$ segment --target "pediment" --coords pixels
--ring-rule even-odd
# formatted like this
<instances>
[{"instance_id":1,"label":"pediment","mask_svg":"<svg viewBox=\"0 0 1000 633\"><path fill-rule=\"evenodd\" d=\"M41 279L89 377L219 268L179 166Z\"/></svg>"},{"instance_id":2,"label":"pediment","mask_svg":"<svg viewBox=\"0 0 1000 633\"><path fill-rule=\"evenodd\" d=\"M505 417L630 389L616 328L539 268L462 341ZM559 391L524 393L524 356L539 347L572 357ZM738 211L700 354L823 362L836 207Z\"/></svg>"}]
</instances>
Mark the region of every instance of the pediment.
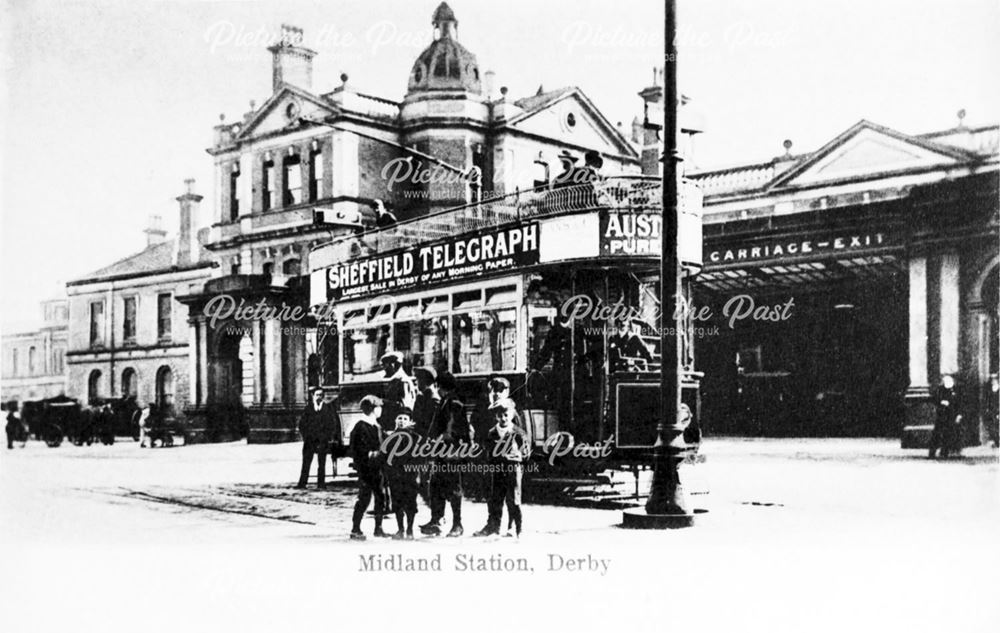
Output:
<instances>
[{"instance_id":1,"label":"pediment","mask_svg":"<svg viewBox=\"0 0 1000 633\"><path fill-rule=\"evenodd\" d=\"M510 128L562 142L572 146L581 146L596 150L604 154L635 156L635 151L624 136L608 121L577 88L555 99L513 118L508 124Z\"/></svg>"},{"instance_id":2,"label":"pediment","mask_svg":"<svg viewBox=\"0 0 1000 633\"><path fill-rule=\"evenodd\" d=\"M803 186L886 173L895 173L918 169L952 165L964 159L960 151L935 144L866 122L861 122L812 155L807 160L781 175L771 186Z\"/></svg>"},{"instance_id":3,"label":"pediment","mask_svg":"<svg viewBox=\"0 0 1000 633\"><path fill-rule=\"evenodd\" d=\"M300 118L319 119L336 112L336 108L316 96L292 86L286 86L262 105L241 131L238 138L243 139L289 130L298 126Z\"/></svg>"}]
</instances>

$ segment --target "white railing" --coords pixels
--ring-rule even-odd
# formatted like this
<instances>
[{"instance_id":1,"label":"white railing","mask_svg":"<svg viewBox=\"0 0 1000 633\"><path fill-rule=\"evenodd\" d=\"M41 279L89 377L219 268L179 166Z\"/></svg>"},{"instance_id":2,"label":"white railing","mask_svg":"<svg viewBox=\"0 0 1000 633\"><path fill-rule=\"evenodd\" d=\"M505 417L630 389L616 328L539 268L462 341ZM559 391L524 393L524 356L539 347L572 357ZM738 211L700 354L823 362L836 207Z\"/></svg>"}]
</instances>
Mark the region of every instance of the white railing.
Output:
<instances>
[{"instance_id":1,"label":"white railing","mask_svg":"<svg viewBox=\"0 0 1000 633\"><path fill-rule=\"evenodd\" d=\"M574 184L551 189L546 187L506 195L416 218L387 227L342 237L315 248L326 250L322 260L341 262L407 248L451 235L458 235L512 223L603 208L622 209L628 208L645 209L662 209L662 188L660 179L654 177L620 176L601 179L590 183Z\"/></svg>"}]
</instances>

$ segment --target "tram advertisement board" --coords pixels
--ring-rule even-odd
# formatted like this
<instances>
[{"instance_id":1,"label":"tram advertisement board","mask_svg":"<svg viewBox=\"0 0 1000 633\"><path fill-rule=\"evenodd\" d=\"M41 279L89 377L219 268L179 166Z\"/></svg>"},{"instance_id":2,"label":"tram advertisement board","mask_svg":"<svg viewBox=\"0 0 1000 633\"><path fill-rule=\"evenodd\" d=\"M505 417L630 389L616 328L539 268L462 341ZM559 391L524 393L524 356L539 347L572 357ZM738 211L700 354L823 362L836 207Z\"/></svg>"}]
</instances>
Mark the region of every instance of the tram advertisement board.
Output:
<instances>
[{"instance_id":1,"label":"tram advertisement board","mask_svg":"<svg viewBox=\"0 0 1000 633\"><path fill-rule=\"evenodd\" d=\"M328 301L451 281L539 263L539 224L533 223L502 228L435 242L396 252L345 262L326 268L326 288Z\"/></svg>"},{"instance_id":2,"label":"tram advertisement board","mask_svg":"<svg viewBox=\"0 0 1000 633\"><path fill-rule=\"evenodd\" d=\"M639 256L660 257L662 240L662 214L657 211L637 211L630 209L607 209L600 212L600 252L602 256L619 257ZM678 255L681 261L700 265L702 261L702 229L700 214L681 212L679 224Z\"/></svg>"}]
</instances>

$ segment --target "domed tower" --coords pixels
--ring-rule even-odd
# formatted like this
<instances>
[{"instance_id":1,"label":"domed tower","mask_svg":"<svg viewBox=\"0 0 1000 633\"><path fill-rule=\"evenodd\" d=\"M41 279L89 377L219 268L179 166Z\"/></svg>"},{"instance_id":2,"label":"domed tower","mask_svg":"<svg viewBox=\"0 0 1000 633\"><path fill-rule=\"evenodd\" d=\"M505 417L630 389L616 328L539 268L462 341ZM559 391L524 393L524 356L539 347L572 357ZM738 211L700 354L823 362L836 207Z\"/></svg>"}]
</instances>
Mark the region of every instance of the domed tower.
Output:
<instances>
[{"instance_id":1,"label":"domed tower","mask_svg":"<svg viewBox=\"0 0 1000 633\"><path fill-rule=\"evenodd\" d=\"M481 94L480 73L476 56L469 51L457 41L458 22L453 11L446 2L442 2L435 11L432 17L432 24L434 28L434 40L419 56L415 62L411 71L408 86L408 95L416 92L442 90L453 91L462 91L477 95Z\"/></svg>"},{"instance_id":2,"label":"domed tower","mask_svg":"<svg viewBox=\"0 0 1000 633\"><path fill-rule=\"evenodd\" d=\"M458 21L453 10L443 1L432 14L433 41L415 60L408 79L408 89L400 112L404 142L457 169L452 169L433 164L418 165L417 169L436 170L437 177L425 178L411 188L422 192L410 200L422 200L423 204L415 203L413 213L420 213L474 201L480 195L485 156L484 144L489 116L488 106L482 92L481 75L477 57L458 42Z\"/></svg>"}]
</instances>

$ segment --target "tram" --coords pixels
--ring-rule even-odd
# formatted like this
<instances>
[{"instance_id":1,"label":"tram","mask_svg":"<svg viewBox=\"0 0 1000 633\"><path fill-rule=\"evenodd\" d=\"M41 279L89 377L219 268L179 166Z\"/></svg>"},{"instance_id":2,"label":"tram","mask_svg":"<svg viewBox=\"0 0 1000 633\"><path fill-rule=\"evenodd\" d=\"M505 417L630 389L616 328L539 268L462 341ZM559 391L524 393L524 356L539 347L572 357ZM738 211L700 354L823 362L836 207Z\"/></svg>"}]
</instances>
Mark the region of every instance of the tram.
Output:
<instances>
[{"instance_id":1,"label":"tram","mask_svg":"<svg viewBox=\"0 0 1000 633\"><path fill-rule=\"evenodd\" d=\"M606 446L601 459L559 459L566 468L598 471L647 463L660 415L659 261L662 219L662 192L659 178L621 176L569 186L529 190L350 235L316 247L310 255L310 305L318 323L310 351L310 381L334 392L339 405L345 442L360 413L359 400L367 394L381 395L384 382L379 360L386 351L401 351L407 373L422 365L450 372L458 379L460 398L470 409L483 400L485 382L494 375L506 377L538 456L544 460L558 444L564 452L568 443ZM701 259L701 198L696 186L682 183L680 259L688 276L698 271ZM697 422L700 405L689 321L682 330L681 395Z\"/></svg>"}]
</instances>

